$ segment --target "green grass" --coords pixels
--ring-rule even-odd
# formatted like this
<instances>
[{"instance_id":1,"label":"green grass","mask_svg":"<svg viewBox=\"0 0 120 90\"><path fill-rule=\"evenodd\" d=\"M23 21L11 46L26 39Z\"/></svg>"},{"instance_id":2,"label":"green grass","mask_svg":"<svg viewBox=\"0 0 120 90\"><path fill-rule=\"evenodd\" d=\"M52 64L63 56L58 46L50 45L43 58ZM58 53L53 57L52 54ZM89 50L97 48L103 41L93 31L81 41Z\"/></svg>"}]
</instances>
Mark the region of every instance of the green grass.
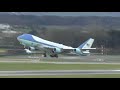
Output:
<instances>
[{"instance_id":1,"label":"green grass","mask_svg":"<svg viewBox=\"0 0 120 90\"><path fill-rule=\"evenodd\" d=\"M49 64L35 63L0 63L0 70L83 70L98 69L120 69L120 65L116 65L112 64L114 65L110 64Z\"/></svg>"},{"instance_id":2,"label":"green grass","mask_svg":"<svg viewBox=\"0 0 120 90\"><path fill-rule=\"evenodd\" d=\"M0 54L2 52L6 52L7 50L8 49L0 48Z\"/></svg>"},{"instance_id":3,"label":"green grass","mask_svg":"<svg viewBox=\"0 0 120 90\"><path fill-rule=\"evenodd\" d=\"M92 74L86 75L82 74L84 75L61 75L55 76L53 75L49 76L51 75L47 76L42 76L44 75L40 76L0 76L0 78L120 78L120 74Z\"/></svg>"}]
</instances>

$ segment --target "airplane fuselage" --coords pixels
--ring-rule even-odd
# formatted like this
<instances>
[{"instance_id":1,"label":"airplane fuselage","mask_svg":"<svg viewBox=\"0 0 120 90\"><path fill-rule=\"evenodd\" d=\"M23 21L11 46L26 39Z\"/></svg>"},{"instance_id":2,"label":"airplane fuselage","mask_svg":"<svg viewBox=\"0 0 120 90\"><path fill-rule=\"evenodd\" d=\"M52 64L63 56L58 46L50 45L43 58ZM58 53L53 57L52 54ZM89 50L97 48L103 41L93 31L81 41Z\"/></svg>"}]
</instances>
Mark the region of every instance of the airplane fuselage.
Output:
<instances>
[{"instance_id":1,"label":"airplane fuselage","mask_svg":"<svg viewBox=\"0 0 120 90\"><path fill-rule=\"evenodd\" d=\"M66 49L70 48L68 49L74 49L72 47L66 46L65 45L56 43L46 40L43 39L33 35L32 36L28 34L24 34L22 35L17 38L20 43L25 46L28 46L35 47L39 45L40 45L41 49L43 45L44 47L47 46L45 47L58 48L68 48Z\"/></svg>"},{"instance_id":2,"label":"airplane fuselage","mask_svg":"<svg viewBox=\"0 0 120 90\"><path fill-rule=\"evenodd\" d=\"M85 54L85 56L90 54L89 49L95 49L90 47L92 46L92 45L94 41L95 40L91 38L89 39L78 47L76 48L75 48L61 44L46 40L30 34L24 34L17 37L17 38L19 42L23 45L25 46L23 47L29 47L31 50L35 49L33 50L37 49L45 51L45 53L49 51L49 52L53 54L51 56L55 55L55 57L58 53L62 53L65 52L63 53L70 52L68 53L72 52L77 53L75 54L84 56ZM25 48L26 52L31 53L31 51L27 49L26 50Z\"/></svg>"}]
</instances>

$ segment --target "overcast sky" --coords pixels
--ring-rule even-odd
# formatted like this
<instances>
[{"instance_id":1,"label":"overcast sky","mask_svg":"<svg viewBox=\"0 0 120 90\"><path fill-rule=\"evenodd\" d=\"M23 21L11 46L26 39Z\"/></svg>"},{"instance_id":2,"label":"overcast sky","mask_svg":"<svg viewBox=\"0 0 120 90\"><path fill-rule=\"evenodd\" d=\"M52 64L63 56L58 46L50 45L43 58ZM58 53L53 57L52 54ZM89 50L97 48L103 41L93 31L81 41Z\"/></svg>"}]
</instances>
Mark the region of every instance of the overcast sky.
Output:
<instances>
[{"instance_id":1,"label":"overcast sky","mask_svg":"<svg viewBox=\"0 0 120 90\"><path fill-rule=\"evenodd\" d=\"M40 16L40 15L57 15L57 16L113 16L113 17L120 17L120 12L9 12L9 13L12 13L12 14L26 14L26 15L37 15ZM1 12L0 12L1 13ZM7 13L8 13L8 12Z\"/></svg>"},{"instance_id":2,"label":"overcast sky","mask_svg":"<svg viewBox=\"0 0 120 90\"><path fill-rule=\"evenodd\" d=\"M47 13L46 11L47 14L52 15L65 16L107 16L120 17L120 12L49 12ZM43 14L44 14L44 13L43 12Z\"/></svg>"}]
</instances>

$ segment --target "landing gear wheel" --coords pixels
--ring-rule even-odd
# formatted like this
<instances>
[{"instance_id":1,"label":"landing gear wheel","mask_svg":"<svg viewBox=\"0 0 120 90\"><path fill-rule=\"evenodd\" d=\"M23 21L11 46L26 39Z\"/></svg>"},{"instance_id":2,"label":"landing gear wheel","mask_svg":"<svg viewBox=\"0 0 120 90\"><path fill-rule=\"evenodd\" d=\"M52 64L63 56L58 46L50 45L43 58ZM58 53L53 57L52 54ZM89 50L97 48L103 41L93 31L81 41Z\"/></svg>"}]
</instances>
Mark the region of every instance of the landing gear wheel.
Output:
<instances>
[{"instance_id":1,"label":"landing gear wheel","mask_svg":"<svg viewBox=\"0 0 120 90\"><path fill-rule=\"evenodd\" d=\"M53 57L53 55L50 55L50 57Z\"/></svg>"},{"instance_id":2,"label":"landing gear wheel","mask_svg":"<svg viewBox=\"0 0 120 90\"><path fill-rule=\"evenodd\" d=\"M58 58L58 55L56 53L55 57Z\"/></svg>"},{"instance_id":3,"label":"landing gear wheel","mask_svg":"<svg viewBox=\"0 0 120 90\"><path fill-rule=\"evenodd\" d=\"M43 57L47 57L46 53L42 54L45 56Z\"/></svg>"},{"instance_id":4,"label":"landing gear wheel","mask_svg":"<svg viewBox=\"0 0 120 90\"><path fill-rule=\"evenodd\" d=\"M54 57L58 58L58 55L56 54L52 55L50 55L50 57Z\"/></svg>"}]
</instances>

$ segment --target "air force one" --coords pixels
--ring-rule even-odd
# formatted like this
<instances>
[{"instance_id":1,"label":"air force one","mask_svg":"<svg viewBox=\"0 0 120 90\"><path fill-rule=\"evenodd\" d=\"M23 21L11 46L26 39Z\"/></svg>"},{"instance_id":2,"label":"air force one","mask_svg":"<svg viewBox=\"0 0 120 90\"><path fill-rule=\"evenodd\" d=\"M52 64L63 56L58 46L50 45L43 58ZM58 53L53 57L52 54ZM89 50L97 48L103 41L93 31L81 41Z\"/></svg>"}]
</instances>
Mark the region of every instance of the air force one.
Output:
<instances>
[{"instance_id":1,"label":"air force one","mask_svg":"<svg viewBox=\"0 0 120 90\"><path fill-rule=\"evenodd\" d=\"M58 54L63 53L74 53L78 55L85 56L90 55L89 49L90 50L95 49L97 48L91 48L94 41L95 40L91 38L89 39L78 47L76 48L75 48L61 44L49 41L38 37L30 34L23 34L19 36L18 35L17 39L20 43L20 44L24 45L24 46L26 53L32 53L32 51L39 50L41 50L43 53L44 57L47 57L47 55L50 55L50 57L58 57Z\"/></svg>"}]
</instances>

